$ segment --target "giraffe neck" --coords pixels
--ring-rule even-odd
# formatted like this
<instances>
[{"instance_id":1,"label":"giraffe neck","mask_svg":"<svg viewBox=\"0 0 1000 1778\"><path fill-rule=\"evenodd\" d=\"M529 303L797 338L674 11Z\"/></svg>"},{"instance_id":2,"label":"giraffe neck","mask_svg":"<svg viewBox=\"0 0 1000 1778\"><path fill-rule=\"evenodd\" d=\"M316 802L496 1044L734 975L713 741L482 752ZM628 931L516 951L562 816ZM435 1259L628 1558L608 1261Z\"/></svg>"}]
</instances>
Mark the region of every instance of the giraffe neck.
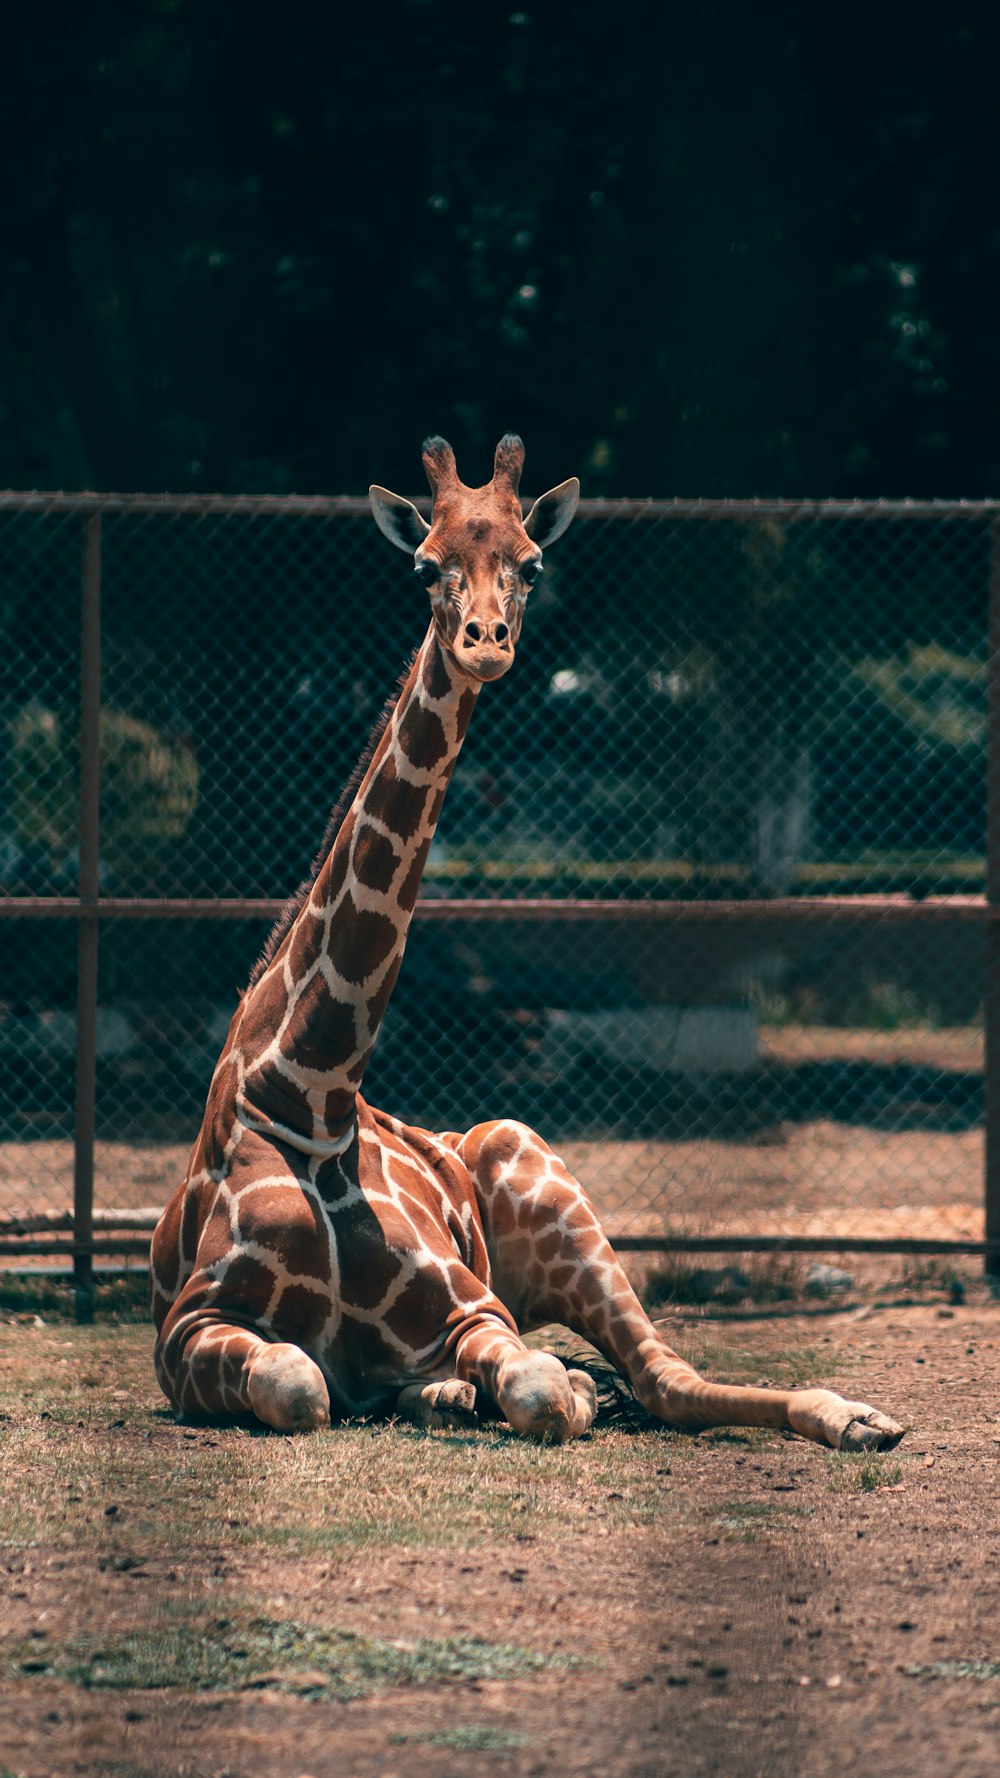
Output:
<instances>
[{"instance_id":1,"label":"giraffe neck","mask_svg":"<svg viewBox=\"0 0 1000 1778\"><path fill-rule=\"evenodd\" d=\"M317 1155L342 1151L353 1138L355 1101L402 959L415 900L447 787L480 690L440 645L432 624L335 840L295 920L265 970L246 995L235 1040L237 1076L236 1111L241 1121Z\"/></svg>"}]
</instances>

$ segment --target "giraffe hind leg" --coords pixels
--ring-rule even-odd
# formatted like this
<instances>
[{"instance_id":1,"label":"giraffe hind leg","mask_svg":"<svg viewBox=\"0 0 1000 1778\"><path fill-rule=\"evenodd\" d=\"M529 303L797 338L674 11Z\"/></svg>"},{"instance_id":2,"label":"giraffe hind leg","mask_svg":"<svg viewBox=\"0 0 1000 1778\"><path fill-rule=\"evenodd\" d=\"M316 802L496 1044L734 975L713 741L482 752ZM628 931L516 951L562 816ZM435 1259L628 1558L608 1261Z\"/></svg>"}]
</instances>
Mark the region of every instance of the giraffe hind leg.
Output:
<instances>
[{"instance_id":1,"label":"giraffe hind leg","mask_svg":"<svg viewBox=\"0 0 1000 1778\"><path fill-rule=\"evenodd\" d=\"M717 1384L706 1381L670 1347L650 1321L605 1236L582 1187L540 1137L522 1125L506 1122L478 1126L457 1142L457 1152L470 1170L483 1216L497 1294L513 1310L521 1327L552 1321L564 1323L596 1346L628 1381L641 1404L669 1426L694 1431L713 1426L734 1425L782 1428L840 1450L887 1449L899 1442L905 1429L869 1404L849 1401L826 1389L779 1390Z\"/></svg>"}]
</instances>

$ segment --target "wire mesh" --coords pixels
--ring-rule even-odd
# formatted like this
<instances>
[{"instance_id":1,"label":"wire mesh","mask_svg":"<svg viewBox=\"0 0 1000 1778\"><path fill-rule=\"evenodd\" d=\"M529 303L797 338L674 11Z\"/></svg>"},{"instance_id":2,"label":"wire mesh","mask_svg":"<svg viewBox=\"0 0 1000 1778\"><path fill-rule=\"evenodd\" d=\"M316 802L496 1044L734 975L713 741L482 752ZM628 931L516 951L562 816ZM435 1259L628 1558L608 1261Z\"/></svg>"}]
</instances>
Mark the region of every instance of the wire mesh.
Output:
<instances>
[{"instance_id":1,"label":"wire mesh","mask_svg":"<svg viewBox=\"0 0 1000 1778\"><path fill-rule=\"evenodd\" d=\"M371 1100L413 1122L451 1129L502 1114L534 1123L574 1164L617 1237L981 1238L985 925L966 900L984 889L987 627L994 518L990 508L688 506L586 504L532 592L514 672L482 695L432 849L407 958L364 1089ZM331 806L428 620L426 595L355 503L106 501L102 519L101 896L144 899L143 918L101 921L95 1200L99 1210L160 1205L179 1178L235 999L267 932L266 920L157 917L157 899L279 901L306 873ZM0 1218L71 1205L76 976L75 921L30 916L77 891L82 511L53 499L26 509L10 496L0 508L0 751L0 895L25 916L0 921Z\"/></svg>"}]
</instances>

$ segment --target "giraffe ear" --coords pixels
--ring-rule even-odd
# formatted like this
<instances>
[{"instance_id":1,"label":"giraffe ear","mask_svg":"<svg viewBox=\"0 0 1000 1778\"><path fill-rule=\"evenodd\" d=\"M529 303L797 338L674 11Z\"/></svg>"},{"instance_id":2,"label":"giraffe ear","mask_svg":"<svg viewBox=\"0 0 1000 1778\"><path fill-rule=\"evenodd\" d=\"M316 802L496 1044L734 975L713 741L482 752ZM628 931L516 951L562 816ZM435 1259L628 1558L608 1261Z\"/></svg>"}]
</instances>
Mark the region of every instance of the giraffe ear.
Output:
<instances>
[{"instance_id":1,"label":"giraffe ear","mask_svg":"<svg viewBox=\"0 0 1000 1778\"><path fill-rule=\"evenodd\" d=\"M541 548L556 540L567 530L575 514L580 494L580 484L578 478L571 478L537 499L523 523L528 536Z\"/></svg>"},{"instance_id":2,"label":"giraffe ear","mask_svg":"<svg viewBox=\"0 0 1000 1778\"><path fill-rule=\"evenodd\" d=\"M398 548L412 554L423 543L431 528L410 501L374 484L369 490L369 497L374 518L381 532Z\"/></svg>"}]
</instances>

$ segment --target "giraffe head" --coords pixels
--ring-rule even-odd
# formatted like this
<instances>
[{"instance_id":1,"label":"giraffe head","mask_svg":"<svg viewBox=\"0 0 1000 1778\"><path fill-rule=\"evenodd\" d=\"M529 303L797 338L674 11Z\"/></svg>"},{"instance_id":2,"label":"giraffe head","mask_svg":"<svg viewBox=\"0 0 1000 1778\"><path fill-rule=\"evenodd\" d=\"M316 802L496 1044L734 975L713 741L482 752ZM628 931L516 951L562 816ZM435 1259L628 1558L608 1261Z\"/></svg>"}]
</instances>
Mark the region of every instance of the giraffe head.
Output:
<instances>
[{"instance_id":1,"label":"giraffe head","mask_svg":"<svg viewBox=\"0 0 1000 1778\"><path fill-rule=\"evenodd\" d=\"M520 437L507 433L496 448L493 477L485 486L473 490L459 481L453 450L440 436L426 439L422 457L434 499L429 526L410 501L375 485L370 490L371 507L380 530L393 544L413 555L415 572L429 591L434 621L440 641L464 671L479 681L498 679L512 664L527 595L540 570L543 548L568 529L579 499L579 480L570 478L537 500L524 518L517 490L525 452Z\"/></svg>"}]
</instances>

